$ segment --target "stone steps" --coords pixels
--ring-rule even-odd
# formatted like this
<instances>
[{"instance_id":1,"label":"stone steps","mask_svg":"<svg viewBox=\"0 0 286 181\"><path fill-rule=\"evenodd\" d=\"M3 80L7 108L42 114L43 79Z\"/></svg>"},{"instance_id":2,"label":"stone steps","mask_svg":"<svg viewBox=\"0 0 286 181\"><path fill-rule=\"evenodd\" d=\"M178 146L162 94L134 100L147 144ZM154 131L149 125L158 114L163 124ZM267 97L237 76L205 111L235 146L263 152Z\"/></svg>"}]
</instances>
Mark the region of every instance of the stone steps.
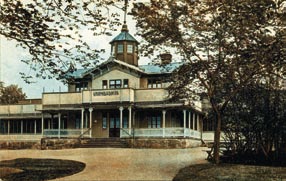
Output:
<instances>
[{"instance_id":1,"label":"stone steps","mask_svg":"<svg viewBox=\"0 0 286 181\"><path fill-rule=\"evenodd\" d=\"M81 139L81 143L79 147L82 148L129 148L128 144L123 140L119 138L84 138L86 139Z\"/></svg>"}]
</instances>

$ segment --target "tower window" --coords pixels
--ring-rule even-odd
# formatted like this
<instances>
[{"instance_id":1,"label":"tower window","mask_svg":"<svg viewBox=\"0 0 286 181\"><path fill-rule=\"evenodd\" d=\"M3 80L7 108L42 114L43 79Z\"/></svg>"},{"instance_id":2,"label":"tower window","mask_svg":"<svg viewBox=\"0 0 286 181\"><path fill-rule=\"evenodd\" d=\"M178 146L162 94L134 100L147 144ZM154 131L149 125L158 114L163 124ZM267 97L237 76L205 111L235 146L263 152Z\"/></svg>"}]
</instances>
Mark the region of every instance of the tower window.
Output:
<instances>
[{"instance_id":1,"label":"tower window","mask_svg":"<svg viewBox=\"0 0 286 181\"><path fill-rule=\"evenodd\" d=\"M127 47L127 53L133 53L133 45L128 44Z\"/></svg>"},{"instance_id":2,"label":"tower window","mask_svg":"<svg viewBox=\"0 0 286 181\"><path fill-rule=\"evenodd\" d=\"M117 51L119 53L123 53L124 49L124 48L123 44L118 44Z\"/></svg>"},{"instance_id":3,"label":"tower window","mask_svg":"<svg viewBox=\"0 0 286 181\"><path fill-rule=\"evenodd\" d=\"M115 53L115 47L116 46L112 45L111 52L112 55L116 54Z\"/></svg>"}]
</instances>

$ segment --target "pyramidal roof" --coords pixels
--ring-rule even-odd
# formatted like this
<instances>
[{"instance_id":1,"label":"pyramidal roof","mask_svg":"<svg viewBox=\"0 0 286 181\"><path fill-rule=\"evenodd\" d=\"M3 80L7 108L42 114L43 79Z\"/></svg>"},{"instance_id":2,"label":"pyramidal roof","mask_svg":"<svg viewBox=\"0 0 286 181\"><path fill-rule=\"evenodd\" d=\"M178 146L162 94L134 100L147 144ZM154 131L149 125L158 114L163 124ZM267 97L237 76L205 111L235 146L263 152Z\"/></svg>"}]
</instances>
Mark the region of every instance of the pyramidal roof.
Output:
<instances>
[{"instance_id":1,"label":"pyramidal roof","mask_svg":"<svg viewBox=\"0 0 286 181\"><path fill-rule=\"evenodd\" d=\"M128 29L126 24L123 24L122 28L121 33L114 38L110 43L117 41L132 41L137 43L138 44L140 43L130 34L129 33Z\"/></svg>"}]
</instances>

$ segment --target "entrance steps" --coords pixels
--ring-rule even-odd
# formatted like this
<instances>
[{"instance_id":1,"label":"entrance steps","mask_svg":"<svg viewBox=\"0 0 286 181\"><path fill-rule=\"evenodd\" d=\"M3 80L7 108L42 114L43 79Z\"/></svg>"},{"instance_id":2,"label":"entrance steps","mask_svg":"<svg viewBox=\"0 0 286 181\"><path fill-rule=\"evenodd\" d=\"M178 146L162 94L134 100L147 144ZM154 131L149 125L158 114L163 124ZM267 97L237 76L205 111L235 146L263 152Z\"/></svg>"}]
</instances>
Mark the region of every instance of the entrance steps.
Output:
<instances>
[{"instance_id":1,"label":"entrance steps","mask_svg":"<svg viewBox=\"0 0 286 181\"><path fill-rule=\"evenodd\" d=\"M122 139L118 138L82 138L81 140L81 144L78 146L81 148L129 148L129 147L126 141Z\"/></svg>"}]
</instances>

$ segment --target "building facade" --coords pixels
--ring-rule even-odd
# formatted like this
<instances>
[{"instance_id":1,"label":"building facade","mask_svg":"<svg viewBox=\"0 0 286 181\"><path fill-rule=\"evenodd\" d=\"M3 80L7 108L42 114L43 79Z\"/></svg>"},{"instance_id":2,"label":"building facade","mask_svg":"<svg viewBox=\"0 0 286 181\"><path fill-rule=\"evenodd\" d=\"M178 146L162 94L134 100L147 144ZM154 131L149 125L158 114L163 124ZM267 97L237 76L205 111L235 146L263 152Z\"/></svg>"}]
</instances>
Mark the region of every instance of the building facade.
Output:
<instances>
[{"instance_id":1,"label":"building facade","mask_svg":"<svg viewBox=\"0 0 286 181\"><path fill-rule=\"evenodd\" d=\"M46 93L42 93L42 99L26 101L16 105L0 105L0 140L40 139L46 137L55 137L59 138L68 137L105 138L111 138L115 137L124 138L138 137L139 138L181 138L201 140L203 127L202 118L203 116L201 102L191 103L184 101L170 101L170 97L167 89L170 84L170 77L173 71L180 67L184 63L178 63L172 62L172 56L167 53L162 55L162 60L161 64L155 65L138 65L138 46L139 44L133 36L129 34L127 27L124 23L121 33L110 42L111 46L111 55L108 60L93 68L87 69L79 69L66 75L68 82L68 92Z\"/></svg>"}]
</instances>

